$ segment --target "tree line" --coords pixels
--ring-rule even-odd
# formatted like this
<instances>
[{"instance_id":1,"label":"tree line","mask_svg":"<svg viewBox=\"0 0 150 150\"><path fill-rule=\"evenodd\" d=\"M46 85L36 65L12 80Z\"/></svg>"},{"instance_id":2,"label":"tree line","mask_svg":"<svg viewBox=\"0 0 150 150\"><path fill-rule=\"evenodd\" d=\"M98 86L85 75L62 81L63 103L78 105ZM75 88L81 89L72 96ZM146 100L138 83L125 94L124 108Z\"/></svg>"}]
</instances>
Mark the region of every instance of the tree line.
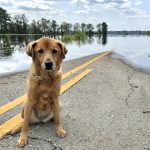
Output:
<instances>
[{"instance_id":1,"label":"tree line","mask_svg":"<svg viewBox=\"0 0 150 150\"><path fill-rule=\"evenodd\" d=\"M0 34L39 34L56 35L60 35L58 34L64 35L64 34L77 32L79 31L84 32L90 35L95 34L99 34L106 35L107 33L108 27L107 23L103 22L98 24L95 26L93 24L89 23L90 24L80 23L76 23L74 24L66 22L62 22L61 24L58 24L56 20L51 20L43 18L42 18L39 20L32 20L32 22L30 24L27 18L24 14L19 14L12 17L8 14L6 10L0 7Z\"/></svg>"}]
</instances>

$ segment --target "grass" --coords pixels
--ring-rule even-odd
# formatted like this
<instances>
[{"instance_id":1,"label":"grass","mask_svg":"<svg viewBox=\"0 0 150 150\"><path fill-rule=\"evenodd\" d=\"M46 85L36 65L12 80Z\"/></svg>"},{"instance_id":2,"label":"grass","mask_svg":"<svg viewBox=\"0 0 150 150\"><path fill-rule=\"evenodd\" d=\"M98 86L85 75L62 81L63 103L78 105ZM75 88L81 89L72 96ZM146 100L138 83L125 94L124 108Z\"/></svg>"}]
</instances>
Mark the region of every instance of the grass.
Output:
<instances>
[{"instance_id":1,"label":"grass","mask_svg":"<svg viewBox=\"0 0 150 150\"><path fill-rule=\"evenodd\" d=\"M65 34L63 38L63 42L67 43L71 43L73 41L84 41L87 37L87 35L83 32L79 31L71 34Z\"/></svg>"},{"instance_id":2,"label":"grass","mask_svg":"<svg viewBox=\"0 0 150 150\"><path fill-rule=\"evenodd\" d=\"M145 31L144 34L146 35L150 35L150 31Z\"/></svg>"}]
</instances>

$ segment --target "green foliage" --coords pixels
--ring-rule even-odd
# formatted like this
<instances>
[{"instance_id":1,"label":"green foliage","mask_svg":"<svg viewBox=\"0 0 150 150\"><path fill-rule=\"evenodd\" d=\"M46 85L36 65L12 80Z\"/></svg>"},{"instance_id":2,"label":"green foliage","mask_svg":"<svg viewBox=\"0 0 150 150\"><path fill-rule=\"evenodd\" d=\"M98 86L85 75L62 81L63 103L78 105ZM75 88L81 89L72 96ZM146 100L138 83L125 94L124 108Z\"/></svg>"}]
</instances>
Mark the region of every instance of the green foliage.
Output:
<instances>
[{"instance_id":1,"label":"green foliage","mask_svg":"<svg viewBox=\"0 0 150 150\"><path fill-rule=\"evenodd\" d=\"M64 35L62 40L64 41L62 42L69 43L73 41L72 34L66 34Z\"/></svg>"},{"instance_id":2,"label":"green foliage","mask_svg":"<svg viewBox=\"0 0 150 150\"><path fill-rule=\"evenodd\" d=\"M78 41L79 40L83 40L87 37L86 36L85 32L77 31L79 32L75 32L73 35L73 40Z\"/></svg>"},{"instance_id":3,"label":"green foliage","mask_svg":"<svg viewBox=\"0 0 150 150\"><path fill-rule=\"evenodd\" d=\"M98 34L101 34L102 30L102 24L100 23L99 24L98 23L96 27L97 27Z\"/></svg>"},{"instance_id":4,"label":"green foliage","mask_svg":"<svg viewBox=\"0 0 150 150\"><path fill-rule=\"evenodd\" d=\"M82 22L81 27L82 32L85 32L86 30L87 25L84 23L83 24Z\"/></svg>"},{"instance_id":5,"label":"green foliage","mask_svg":"<svg viewBox=\"0 0 150 150\"><path fill-rule=\"evenodd\" d=\"M42 34L49 35L54 37L57 35L64 35L64 38L66 41L72 39L73 37L73 40L81 40L85 39L87 33L90 36L96 33L94 30L95 28L93 24L89 23L90 24L81 23L77 23L73 24L65 22L59 24L54 20L52 20L52 21L48 19L42 18L39 20L38 21L34 20L30 23L28 23L28 20L24 14L16 15L14 17L10 17L9 13L8 15L7 12L7 11L0 7L0 33L3 34ZM96 28L97 28L97 33L102 34L107 34L108 26L104 21L101 25L101 23L97 24Z\"/></svg>"},{"instance_id":6,"label":"green foliage","mask_svg":"<svg viewBox=\"0 0 150 150\"><path fill-rule=\"evenodd\" d=\"M145 31L144 34L146 35L150 35L150 31Z\"/></svg>"},{"instance_id":7,"label":"green foliage","mask_svg":"<svg viewBox=\"0 0 150 150\"><path fill-rule=\"evenodd\" d=\"M85 32L77 31L77 32L70 34L66 34L63 36L63 40L65 43L69 43L73 41L83 41L87 38L87 34L86 36Z\"/></svg>"},{"instance_id":8,"label":"green foliage","mask_svg":"<svg viewBox=\"0 0 150 150\"><path fill-rule=\"evenodd\" d=\"M7 12L7 11L0 7L0 33L4 33L8 32L10 23L10 20L11 18Z\"/></svg>"},{"instance_id":9,"label":"green foliage","mask_svg":"<svg viewBox=\"0 0 150 150\"><path fill-rule=\"evenodd\" d=\"M90 23L91 24L87 24L86 30L90 36L91 35L93 34L94 26Z\"/></svg>"},{"instance_id":10,"label":"green foliage","mask_svg":"<svg viewBox=\"0 0 150 150\"><path fill-rule=\"evenodd\" d=\"M124 30L121 32L125 35L128 35L128 31Z\"/></svg>"},{"instance_id":11,"label":"green foliage","mask_svg":"<svg viewBox=\"0 0 150 150\"><path fill-rule=\"evenodd\" d=\"M23 14L19 15L15 15L12 19L10 25L11 25L10 28L10 32L13 33L23 34L27 34L28 30L27 32L27 25L28 27L27 23L28 21L25 15Z\"/></svg>"},{"instance_id":12,"label":"green foliage","mask_svg":"<svg viewBox=\"0 0 150 150\"><path fill-rule=\"evenodd\" d=\"M105 35L107 34L108 26L104 21L102 24L102 34Z\"/></svg>"}]
</instances>

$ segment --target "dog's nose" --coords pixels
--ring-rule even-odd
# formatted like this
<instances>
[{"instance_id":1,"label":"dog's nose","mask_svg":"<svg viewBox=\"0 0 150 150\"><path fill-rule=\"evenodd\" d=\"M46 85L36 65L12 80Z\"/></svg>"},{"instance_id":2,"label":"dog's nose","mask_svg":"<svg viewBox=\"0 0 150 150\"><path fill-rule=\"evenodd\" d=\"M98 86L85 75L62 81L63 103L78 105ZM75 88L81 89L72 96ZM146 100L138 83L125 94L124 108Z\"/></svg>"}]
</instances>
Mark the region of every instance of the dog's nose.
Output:
<instances>
[{"instance_id":1,"label":"dog's nose","mask_svg":"<svg viewBox=\"0 0 150 150\"><path fill-rule=\"evenodd\" d=\"M46 69L48 70L52 70L53 62L49 61L47 62L45 62Z\"/></svg>"}]
</instances>

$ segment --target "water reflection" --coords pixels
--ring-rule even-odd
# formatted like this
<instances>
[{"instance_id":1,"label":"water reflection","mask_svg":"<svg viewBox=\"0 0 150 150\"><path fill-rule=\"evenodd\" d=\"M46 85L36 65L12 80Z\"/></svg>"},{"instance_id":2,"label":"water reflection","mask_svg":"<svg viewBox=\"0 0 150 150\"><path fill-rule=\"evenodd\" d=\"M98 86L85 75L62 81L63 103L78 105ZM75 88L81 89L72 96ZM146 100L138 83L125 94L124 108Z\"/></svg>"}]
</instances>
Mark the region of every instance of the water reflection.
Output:
<instances>
[{"instance_id":1,"label":"water reflection","mask_svg":"<svg viewBox=\"0 0 150 150\"><path fill-rule=\"evenodd\" d=\"M144 36L125 36L125 37L120 35L118 36L111 35L107 36L95 35L97 36L87 36L83 38L77 38L81 40L71 40L61 36L57 36L56 39L62 40L66 44L68 51L68 53L65 60L69 60L89 55L97 53L100 53L110 49L115 48L114 51L122 57L120 58L131 63L141 68L146 68L150 69L150 58L148 57L150 54L149 48L150 42L150 37ZM3 73L13 72L28 69L31 63L31 58L25 53L26 46L29 42L40 38L43 35L31 35L13 36L7 35L9 36L4 36L0 35L0 75Z\"/></svg>"},{"instance_id":2,"label":"water reflection","mask_svg":"<svg viewBox=\"0 0 150 150\"><path fill-rule=\"evenodd\" d=\"M0 57L6 57L12 55L13 53L16 49L20 51L24 50L24 49L28 43L30 41L40 38L41 36L34 35L28 36L15 36L7 35L4 35L0 36Z\"/></svg>"},{"instance_id":3,"label":"water reflection","mask_svg":"<svg viewBox=\"0 0 150 150\"><path fill-rule=\"evenodd\" d=\"M8 36L3 35L5 36L0 36L0 56L3 57L9 56L12 55L12 54L16 49L20 51L24 50L27 44L31 41L33 41L43 36L39 35L32 35L26 36L28 35L22 36L12 36L8 35ZM79 47L86 44L91 44L89 45L93 44L94 40L94 39L93 35L90 35L78 40L72 41L74 40L67 40L65 41L63 36L58 36L53 38L55 38L62 41L67 44L71 44L74 43L78 45ZM99 36L98 38L99 44L106 45L107 41L107 36Z\"/></svg>"},{"instance_id":4,"label":"water reflection","mask_svg":"<svg viewBox=\"0 0 150 150\"><path fill-rule=\"evenodd\" d=\"M11 45L11 43L10 39L6 36L2 37L4 38L0 37L0 56L3 56L1 57L5 56L9 56L13 53L14 49L14 47L15 46Z\"/></svg>"},{"instance_id":5,"label":"water reflection","mask_svg":"<svg viewBox=\"0 0 150 150\"><path fill-rule=\"evenodd\" d=\"M102 38L102 44L105 45L106 45L107 41L107 35L103 35Z\"/></svg>"}]
</instances>

